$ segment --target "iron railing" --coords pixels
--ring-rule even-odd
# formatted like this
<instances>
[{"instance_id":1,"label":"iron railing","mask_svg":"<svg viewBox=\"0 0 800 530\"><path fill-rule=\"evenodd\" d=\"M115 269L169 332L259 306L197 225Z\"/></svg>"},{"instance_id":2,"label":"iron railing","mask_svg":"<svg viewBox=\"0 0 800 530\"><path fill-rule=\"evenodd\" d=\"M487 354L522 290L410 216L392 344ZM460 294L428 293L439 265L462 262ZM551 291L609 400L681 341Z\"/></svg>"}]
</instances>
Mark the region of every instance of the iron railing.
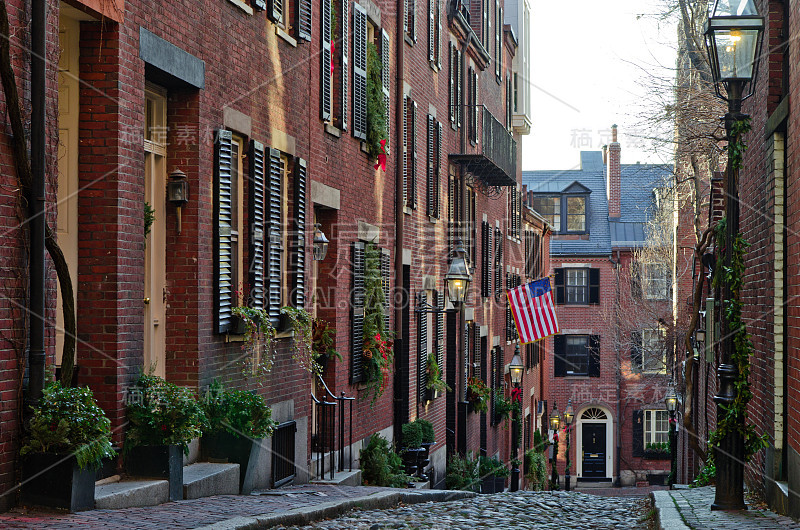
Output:
<instances>
[{"instance_id":1,"label":"iron railing","mask_svg":"<svg viewBox=\"0 0 800 530\"><path fill-rule=\"evenodd\" d=\"M325 455L327 454L330 460L330 478L334 479L335 467L340 471L344 471L345 449L350 446L350 451L348 455L348 471L352 471L352 411L354 398L346 396L343 391L338 397L329 389L323 379L318 377L318 390L321 397L317 397L313 392L311 396L315 406L315 417L312 435L312 450L319 454L316 477L323 478L325 473ZM334 465L337 446L339 455L338 466ZM347 443L345 443L345 433L347 433Z\"/></svg>"},{"instance_id":2,"label":"iron railing","mask_svg":"<svg viewBox=\"0 0 800 530\"><path fill-rule=\"evenodd\" d=\"M467 117L466 123L468 140L465 147L461 153L450 154L449 158L463 166L465 170L489 186L515 186L517 182L517 146L512 134L484 105L465 105Z\"/></svg>"}]
</instances>

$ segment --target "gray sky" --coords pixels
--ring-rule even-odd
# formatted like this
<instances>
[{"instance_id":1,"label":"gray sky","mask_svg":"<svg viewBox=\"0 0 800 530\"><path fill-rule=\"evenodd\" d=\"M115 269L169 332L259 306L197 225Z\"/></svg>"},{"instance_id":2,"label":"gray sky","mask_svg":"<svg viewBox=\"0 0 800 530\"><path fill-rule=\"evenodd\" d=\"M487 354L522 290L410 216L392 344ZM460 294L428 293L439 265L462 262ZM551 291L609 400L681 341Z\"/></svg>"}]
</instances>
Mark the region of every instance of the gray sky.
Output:
<instances>
[{"instance_id":1,"label":"gray sky","mask_svg":"<svg viewBox=\"0 0 800 530\"><path fill-rule=\"evenodd\" d=\"M634 136L641 128L641 114L648 109L648 85L652 85L651 75L671 78L674 66L676 31L674 23L656 20L652 15L661 11L665 0L615 0L604 2L593 0L577 0L570 2L556 2L545 0L533 0L532 5L531 90L533 123L531 134L522 139L522 169L568 169L578 166L580 150L597 150L610 141L610 126L618 124L623 163L658 163L668 161L654 153L651 144Z\"/></svg>"}]
</instances>

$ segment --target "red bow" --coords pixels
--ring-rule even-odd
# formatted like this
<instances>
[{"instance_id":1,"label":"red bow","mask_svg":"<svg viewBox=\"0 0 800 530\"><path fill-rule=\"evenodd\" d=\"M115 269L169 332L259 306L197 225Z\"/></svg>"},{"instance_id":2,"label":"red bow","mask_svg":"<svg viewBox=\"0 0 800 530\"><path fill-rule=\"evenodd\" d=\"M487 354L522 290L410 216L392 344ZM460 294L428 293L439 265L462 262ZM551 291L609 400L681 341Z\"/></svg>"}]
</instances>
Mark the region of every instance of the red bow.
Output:
<instances>
[{"instance_id":1,"label":"red bow","mask_svg":"<svg viewBox=\"0 0 800 530\"><path fill-rule=\"evenodd\" d=\"M513 388L511 392L512 401L517 401L521 403L522 401L522 390L519 388Z\"/></svg>"},{"instance_id":2,"label":"red bow","mask_svg":"<svg viewBox=\"0 0 800 530\"><path fill-rule=\"evenodd\" d=\"M380 167L385 173L386 169L386 165L387 157L385 149L385 145L387 141L385 138L379 141L382 153L378 154L378 160L373 169L377 169Z\"/></svg>"}]
</instances>

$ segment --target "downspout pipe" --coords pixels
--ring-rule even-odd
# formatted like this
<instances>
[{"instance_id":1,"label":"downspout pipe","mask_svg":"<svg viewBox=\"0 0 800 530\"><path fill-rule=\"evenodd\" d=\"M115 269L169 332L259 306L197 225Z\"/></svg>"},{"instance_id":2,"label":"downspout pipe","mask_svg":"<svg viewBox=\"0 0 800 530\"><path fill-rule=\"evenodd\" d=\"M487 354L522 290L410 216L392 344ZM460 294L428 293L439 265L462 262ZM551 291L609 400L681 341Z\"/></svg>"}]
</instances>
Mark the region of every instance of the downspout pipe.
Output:
<instances>
[{"instance_id":1,"label":"downspout pipe","mask_svg":"<svg viewBox=\"0 0 800 530\"><path fill-rule=\"evenodd\" d=\"M396 114L395 129L396 137L394 149L396 155L395 178L395 254L394 258L395 276L394 317L395 337L402 338L403 314L403 309L398 301L403 299L401 292L404 284L403 265L404 231L404 209L403 184L404 144L403 139L404 123L403 119L404 103L404 88L405 0L397 0L397 9L395 42L396 46ZM398 437L399 424L395 428L395 437ZM407 299L411 304L411 297L409 292ZM395 401L395 408L401 405Z\"/></svg>"},{"instance_id":2,"label":"downspout pipe","mask_svg":"<svg viewBox=\"0 0 800 530\"><path fill-rule=\"evenodd\" d=\"M45 113L46 67L45 63L46 49L46 0L32 0L31 17L31 95L32 103L30 148L31 154L32 187L29 198L30 272L30 297L29 372L28 403L37 404L42 395L45 381L45 325L44 321L45 305L45 172L46 118Z\"/></svg>"}]
</instances>

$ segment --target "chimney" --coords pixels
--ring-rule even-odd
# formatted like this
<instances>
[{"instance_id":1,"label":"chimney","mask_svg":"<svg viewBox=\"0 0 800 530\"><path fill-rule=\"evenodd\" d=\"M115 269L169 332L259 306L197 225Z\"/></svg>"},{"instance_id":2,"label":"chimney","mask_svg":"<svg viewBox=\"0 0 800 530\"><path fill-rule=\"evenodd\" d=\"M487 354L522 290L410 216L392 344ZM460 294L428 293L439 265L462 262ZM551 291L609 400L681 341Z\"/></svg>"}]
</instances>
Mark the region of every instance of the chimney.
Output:
<instances>
[{"instance_id":1,"label":"chimney","mask_svg":"<svg viewBox=\"0 0 800 530\"><path fill-rule=\"evenodd\" d=\"M607 160L608 150L608 145L604 145L602 146L603 160L603 164L606 165L607 165L608 159Z\"/></svg>"},{"instance_id":2,"label":"chimney","mask_svg":"<svg viewBox=\"0 0 800 530\"><path fill-rule=\"evenodd\" d=\"M523 184L522 189L522 200L523 206L529 206L528 199L528 193L527 184Z\"/></svg>"},{"instance_id":3,"label":"chimney","mask_svg":"<svg viewBox=\"0 0 800 530\"><path fill-rule=\"evenodd\" d=\"M620 216L620 199L621 179L620 154L621 148L617 136L617 125L613 124L611 129L612 133L612 142L608 145L606 169L608 206L609 212L609 218L614 218L618 219Z\"/></svg>"}]
</instances>

